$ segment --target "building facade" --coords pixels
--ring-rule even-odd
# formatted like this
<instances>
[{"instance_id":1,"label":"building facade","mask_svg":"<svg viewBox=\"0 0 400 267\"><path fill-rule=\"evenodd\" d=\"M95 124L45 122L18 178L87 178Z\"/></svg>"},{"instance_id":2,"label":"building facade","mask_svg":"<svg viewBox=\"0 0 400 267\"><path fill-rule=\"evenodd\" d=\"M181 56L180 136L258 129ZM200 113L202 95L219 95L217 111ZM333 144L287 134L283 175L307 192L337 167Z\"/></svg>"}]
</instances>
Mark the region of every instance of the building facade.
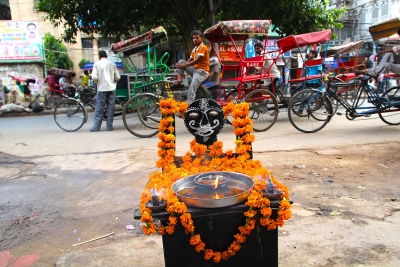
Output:
<instances>
[{"instance_id":1,"label":"building facade","mask_svg":"<svg viewBox=\"0 0 400 267\"><path fill-rule=\"evenodd\" d=\"M368 30L370 26L389 20L400 16L400 0L331 0L331 7L346 7L346 12L340 20L345 26L341 29L336 29L332 32L339 37L331 43L336 45L340 44L348 38L350 38L355 41L360 40L364 40L366 43L373 42Z\"/></svg>"}]
</instances>

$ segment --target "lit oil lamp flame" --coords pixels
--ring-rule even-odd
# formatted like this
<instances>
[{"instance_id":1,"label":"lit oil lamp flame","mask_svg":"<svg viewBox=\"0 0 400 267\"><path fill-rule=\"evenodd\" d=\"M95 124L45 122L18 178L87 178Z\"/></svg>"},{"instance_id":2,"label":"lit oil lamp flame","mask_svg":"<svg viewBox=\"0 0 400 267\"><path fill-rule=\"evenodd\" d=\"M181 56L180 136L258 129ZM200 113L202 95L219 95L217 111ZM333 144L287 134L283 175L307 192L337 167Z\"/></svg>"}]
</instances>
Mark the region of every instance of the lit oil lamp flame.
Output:
<instances>
[{"instance_id":1,"label":"lit oil lamp flame","mask_svg":"<svg viewBox=\"0 0 400 267\"><path fill-rule=\"evenodd\" d=\"M217 175L216 174L216 178L212 187L214 188L212 189L217 189L218 185L219 176Z\"/></svg>"},{"instance_id":2,"label":"lit oil lamp flame","mask_svg":"<svg viewBox=\"0 0 400 267\"><path fill-rule=\"evenodd\" d=\"M221 197L216 193L215 193L212 198L214 199L218 199Z\"/></svg>"}]
</instances>

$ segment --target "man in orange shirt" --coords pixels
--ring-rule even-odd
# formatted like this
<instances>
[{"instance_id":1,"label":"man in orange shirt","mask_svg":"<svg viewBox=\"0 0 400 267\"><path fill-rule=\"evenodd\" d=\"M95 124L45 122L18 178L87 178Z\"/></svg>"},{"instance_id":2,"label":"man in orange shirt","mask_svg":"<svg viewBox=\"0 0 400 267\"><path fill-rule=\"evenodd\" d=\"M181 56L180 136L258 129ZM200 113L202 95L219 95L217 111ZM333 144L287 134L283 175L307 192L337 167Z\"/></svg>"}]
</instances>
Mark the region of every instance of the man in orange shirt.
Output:
<instances>
[{"instance_id":1,"label":"man in orange shirt","mask_svg":"<svg viewBox=\"0 0 400 267\"><path fill-rule=\"evenodd\" d=\"M175 65L178 69L178 81L182 81L182 76L185 70L192 78L192 80L188 90L187 103L190 104L195 100L197 90L200 85L207 79L209 72L209 52L207 47L203 43L204 36L200 30L194 30L191 35L195 46L188 61L181 60Z\"/></svg>"}]
</instances>

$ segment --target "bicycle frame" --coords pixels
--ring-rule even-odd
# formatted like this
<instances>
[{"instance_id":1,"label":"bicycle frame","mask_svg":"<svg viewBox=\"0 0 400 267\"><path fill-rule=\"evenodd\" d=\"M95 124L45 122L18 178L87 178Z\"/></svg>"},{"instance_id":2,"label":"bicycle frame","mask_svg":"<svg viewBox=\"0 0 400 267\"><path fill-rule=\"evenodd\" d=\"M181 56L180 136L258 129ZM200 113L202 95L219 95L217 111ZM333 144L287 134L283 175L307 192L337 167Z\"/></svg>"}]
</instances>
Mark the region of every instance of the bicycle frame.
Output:
<instances>
[{"instance_id":1,"label":"bicycle frame","mask_svg":"<svg viewBox=\"0 0 400 267\"><path fill-rule=\"evenodd\" d=\"M333 87L340 86L348 86L350 85L347 83L337 83L332 86L332 78L328 81L325 92L329 97L333 98L345 108L348 113L348 119L354 119L355 117L368 116L372 114L383 112L393 112L393 110L389 111L383 111L389 107L393 107L394 103L398 103L398 101L394 102L390 101L387 97L382 97L381 91L383 87L379 88L377 92L372 86L368 84L369 76L365 76L356 79L355 81L360 81L360 86L361 86L358 90L356 97L356 101L351 105L339 97ZM364 91L367 96L368 103L373 104L368 106L359 106L358 104ZM321 92L323 88L319 88L319 92ZM350 86L354 85L352 83Z\"/></svg>"}]
</instances>

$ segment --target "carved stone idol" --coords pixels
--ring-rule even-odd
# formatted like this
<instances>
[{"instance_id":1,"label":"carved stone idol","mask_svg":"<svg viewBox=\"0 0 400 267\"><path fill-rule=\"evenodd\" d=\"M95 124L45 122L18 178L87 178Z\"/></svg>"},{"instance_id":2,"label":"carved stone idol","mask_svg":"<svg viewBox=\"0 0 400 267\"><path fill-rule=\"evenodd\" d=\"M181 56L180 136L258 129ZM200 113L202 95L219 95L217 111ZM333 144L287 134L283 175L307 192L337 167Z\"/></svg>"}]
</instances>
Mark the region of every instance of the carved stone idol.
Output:
<instances>
[{"instance_id":1,"label":"carved stone idol","mask_svg":"<svg viewBox=\"0 0 400 267\"><path fill-rule=\"evenodd\" d=\"M195 136L197 143L202 144L209 146L213 144L217 139L217 135L223 127L225 121L223 111L220 105L216 101L209 99L202 98L195 101L190 104L185 113L184 117L184 121L185 125L189 132Z\"/></svg>"}]
</instances>

